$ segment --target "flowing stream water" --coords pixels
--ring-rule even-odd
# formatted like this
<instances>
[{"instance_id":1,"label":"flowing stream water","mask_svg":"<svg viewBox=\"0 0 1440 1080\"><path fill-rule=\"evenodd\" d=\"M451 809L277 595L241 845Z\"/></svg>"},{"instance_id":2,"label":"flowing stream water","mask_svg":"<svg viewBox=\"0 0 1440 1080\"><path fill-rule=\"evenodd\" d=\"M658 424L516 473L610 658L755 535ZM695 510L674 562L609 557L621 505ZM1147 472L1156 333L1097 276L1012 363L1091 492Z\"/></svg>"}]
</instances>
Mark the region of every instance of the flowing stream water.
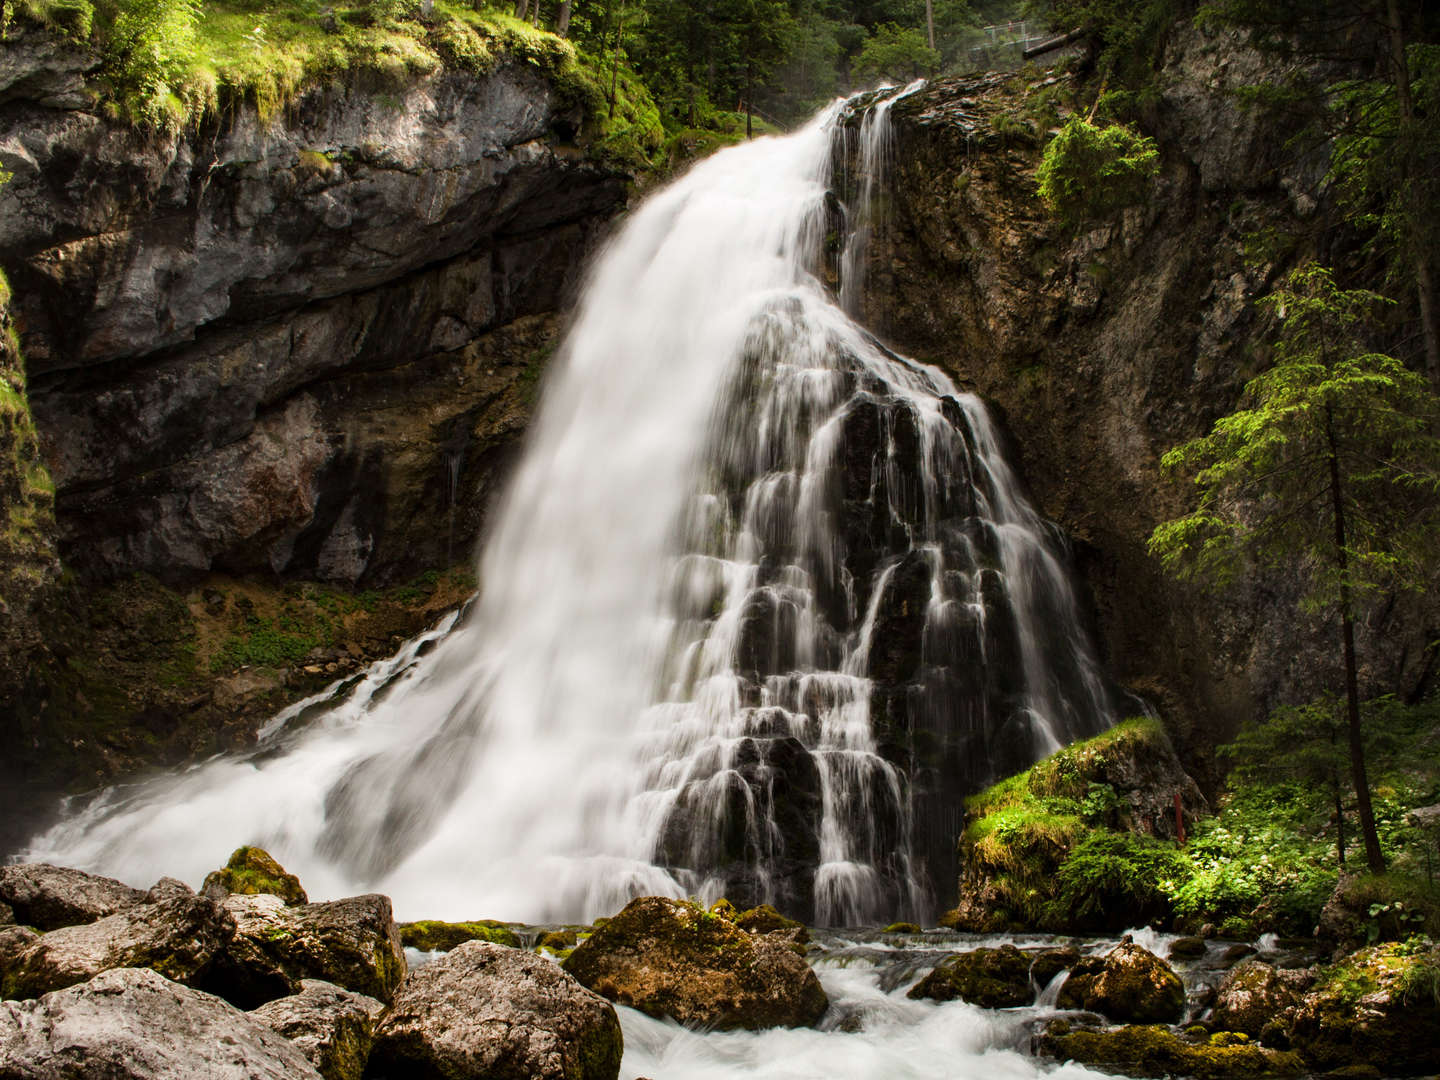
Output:
<instances>
[{"instance_id":1,"label":"flowing stream water","mask_svg":"<svg viewBox=\"0 0 1440 1080\"><path fill-rule=\"evenodd\" d=\"M164 873L197 881L240 843L266 846L319 897L369 890L389 892L403 917L589 921L644 893L771 903L819 926L929 919L951 880L964 794L1112 721L1111 695L1078 612L1062 537L1026 501L985 408L937 370L893 354L848 315L861 287L871 199L886 157L889 107L909 90L828 108L797 133L725 149L643 203L594 266L480 563L481 593L468 607L343 689L288 710L265 727L258 750L101 794L32 842L28 857L91 868L146 885ZM859 164L832 195L835 159Z\"/></svg>"}]
</instances>

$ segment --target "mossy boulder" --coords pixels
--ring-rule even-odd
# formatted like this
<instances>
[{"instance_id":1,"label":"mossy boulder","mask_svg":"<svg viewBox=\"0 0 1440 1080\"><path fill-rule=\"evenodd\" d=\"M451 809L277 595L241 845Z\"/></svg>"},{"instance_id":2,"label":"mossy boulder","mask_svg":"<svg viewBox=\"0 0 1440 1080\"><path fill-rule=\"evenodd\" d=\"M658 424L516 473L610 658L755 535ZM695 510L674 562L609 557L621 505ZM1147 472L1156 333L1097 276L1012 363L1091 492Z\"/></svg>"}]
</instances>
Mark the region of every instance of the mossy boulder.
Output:
<instances>
[{"instance_id":1,"label":"mossy boulder","mask_svg":"<svg viewBox=\"0 0 1440 1080\"><path fill-rule=\"evenodd\" d=\"M794 942L802 944L810 942L810 933L803 923L785 916L770 904L763 904L747 910L733 917L733 922L741 929L753 934L787 933Z\"/></svg>"},{"instance_id":2,"label":"mossy boulder","mask_svg":"<svg viewBox=\"0 0 1440 1080\"><path fill-rule=\"evenodd\" d=\"M1198 936L1187 936L1177 938L1171 942L1168 951L1169 959L1188 960L1197 959L1203 956L1207 948L1204 939Z\"/></svg>"},{"instance_id":3,"label":"mossy boulder","mask_svg":"<svg viewBox=\"0 0 1440 1080\"><path fill-rule=\"evenodd\" d=\"M1191 1041L1160 1025L1132 1025L1109 1030L1073 1030L1066 1021L1052 1022L1038 1041L1041 1053L1062 1061L1070 1060L1140 1077L1184 1076L1204 1080L1298 1076L1306 1072L1305 1064L1296 1054L1269 1049L1248 1043L1228 1045Z\"/></svg>"},{"instance_id":4,"label":"mossy boulder","mask_svg":"<svg viewBox=\"0 0 1440 1080\"><path fill-rule=\"evenodd\" d=\"M326 1080L361 1080L372 1045L375 1026L385 1007L381 1002L318 980L304 980L300 993L267 1003L249 1013L251 1019L284 1036L294 1045Z\"/></svg>"},{"instance_id":5,"label":"mossy boulder","mask_svg":"<svg viewBox=\"0 0 1440 1080\"><path fill-rule=\"evenodd\" d=\"M1251 958L1227 972L1217 989L1211 1020L1212 1027L1229 1032L1238 1032L1270 1042L1279 1041L1277 1022L1299 1003L1302 993L1314 980L1313 974L1303 970L1281 971L1266 963Z\"/></svg>"},{"instance_id":6,"label":"mossy boulder","mask_svg":"<svg viewBox=\"0 0 1440 1080\"><path fill-rule=\"evenodd\" d=\"M1007 944L996 948L983 948L947 957L910 990L907 996L913 999L928 999L938 1001L960 1000L985 1008L1004 1008L1028 1005L1033 997L1030 978L1031 960L1015 946Z\"/></svg>"},{"instance_id":7,"label":"mossy boulder","mask_svg":"<svg viewBox=\"0 0 1440 1080\"><path fill-rule=\"evenodd\" d=\"M275 894L230 895L223 905L235 922L235 936L213 976L217 993L248 1008L296 991L303 979L318 979L388 1003L407 974L407 967L388 896L368 894L328 902L288 906Z\"/></svg>"},{"instance_id":8,"label":"mossy boulder","mask_svg":"<svg viewBox=\"0 0 1440 1080\"><path fill-rule=\"evenodd\" d=\"M462 944L416 971L406 982L378 1026L366 1076L476 1078L491 1080L616 1080L623 1051L623 1035L613 1006L550 962L526 951L474 941Z\"/></svg>"},{"instance_id":9,"label":"mossy boulder","mask_svg":"<svg viewBox=\"0 0 1440 1080\"><path fill-rule=\"evenodd\" d=\"M399 924L398 929L403 946L426 952L447 952L467 941L476 940L516 948L521 944L511 927L501 922L489 920L463 922L449 922L424 920Z\"/></svg>"},{"instance_id":10,"label":"mossy boulder","mask_svg":"<svg viewBox=\"0 0 1440 1080\"><path fill-rule=\"evenodd\" d=\"M204 880L201 891L205 895L220 899L230 894L245 895L268 894L278 896L288 905L308 904L308 896L295 875L288 873L264 848L243 846L235 850L224 868L211 872Z\"/></svg>"},{"instance_id":11,"label":"mossy boulder","mask_svg":"<svg viewBox=\"0 0 1440 1080\"><path fill-rule=\"evenodd\" d=\"M1061 1008L1094 1011L1120 1022L1179 1022L1184 1010L1185 992L1179 976L1162 960L1143 948L1127 941L1103 956L1084 957L1075 967L1060 991L1058 1004Z\"/></svg>"},{"instance_id":12,"label":"mossy boulder","mask_svg":"<svg viewBox=\"0 0 1440 1080\"><path fill-rule=\"evenodd\" d=\"M1291 1045L1318 1071L1361 1065L1373 1065L1387 1075L1430 1074L1440 1072L1440 947L1417 953L1395 943L1364 948L1318 971L1315 984L1290 1014L1287 1034Z\"/></svg>"},{"instance_id":13,"label":"mossy boulder","mask_svg":"<svg viewBox=\"0 0 1440 1080\"><path fill-rule=\"evenodd\" d=\"M1043 989L1052 979L1062 971L1072 969L1082 959L1079 949L1069 946L1047 949L1035 955L1031 962L1031 976L1036 984Z\"/></svg>"},{"instance_id":14,"label":"mossy boulder","mask_svg":"<svg viewBox=\"0 0 1440 1080\"><path fill-rule=\"evenodd\" d=\"M687 1026L726 1029L806 1026L817 1022L828 1007L828 999L813 971L780 934L752 935L727 919L688 902L659 897L639 897L578 946L563 965L582 985L612 1000L656 1017L670 1017Z\"/></svg>"}]
</instances>

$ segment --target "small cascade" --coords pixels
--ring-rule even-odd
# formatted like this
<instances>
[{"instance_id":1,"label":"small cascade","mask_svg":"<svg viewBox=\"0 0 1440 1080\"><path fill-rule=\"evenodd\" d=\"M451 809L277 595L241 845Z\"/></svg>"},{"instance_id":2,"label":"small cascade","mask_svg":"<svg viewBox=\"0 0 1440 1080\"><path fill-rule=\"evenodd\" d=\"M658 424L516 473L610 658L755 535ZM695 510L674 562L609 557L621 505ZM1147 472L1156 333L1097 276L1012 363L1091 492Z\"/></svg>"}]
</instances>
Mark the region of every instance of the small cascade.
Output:
<instances>
[{"instance_id":1,"label":"small cascade","mask_svg":"<svg viewBox=\"0 0 1440 1080\"><path fill-rule=\"evenodd\" d=\"M830 175L843 107L835 104L800 133L725 150L640 206L593 270L572 330L548 377L529 442L481 561L483 591L464 616L325 703L311 702L272 721L258 755L223 759L97 800L34 842L30 854L145 882L179 868L196 880L241 842L268 846L318 894L379 889L408 916L569 921L607 915L641 892L769 904L822 926L928 920L954 877L953 851L966 793L1112 721L1109 691L1078 613L1062 537L1023 499L984 406L938 371L892 353L847 314L863 272L870 203L883 176L890 106L913 88L866 99L859 150L865 196L854 208L840 303L820 281L826 232L833 222Z\"/></svg>"}]
</instances>

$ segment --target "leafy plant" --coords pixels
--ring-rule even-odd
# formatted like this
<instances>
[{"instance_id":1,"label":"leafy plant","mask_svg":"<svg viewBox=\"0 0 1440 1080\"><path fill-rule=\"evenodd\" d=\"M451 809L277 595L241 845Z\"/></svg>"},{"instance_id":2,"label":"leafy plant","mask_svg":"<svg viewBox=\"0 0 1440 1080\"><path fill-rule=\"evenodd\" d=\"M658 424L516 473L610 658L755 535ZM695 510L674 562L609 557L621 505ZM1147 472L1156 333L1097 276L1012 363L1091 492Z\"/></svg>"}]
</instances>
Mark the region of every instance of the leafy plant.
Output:
<instances>
[{"instance_id":1,"label":"leafy plant","mask_svg":"<svg viewBox=\"0 0 1440 1080\"><path fill-rule=\"evenodd\" d=\"M1097 126L1076 114L1048 144L1036 174L1039 194L1047 206L1064 222L1075 227L1102 218L1143 200L1160 165L1155 141L1119 124Z\"/></svg>"}]
</instances>

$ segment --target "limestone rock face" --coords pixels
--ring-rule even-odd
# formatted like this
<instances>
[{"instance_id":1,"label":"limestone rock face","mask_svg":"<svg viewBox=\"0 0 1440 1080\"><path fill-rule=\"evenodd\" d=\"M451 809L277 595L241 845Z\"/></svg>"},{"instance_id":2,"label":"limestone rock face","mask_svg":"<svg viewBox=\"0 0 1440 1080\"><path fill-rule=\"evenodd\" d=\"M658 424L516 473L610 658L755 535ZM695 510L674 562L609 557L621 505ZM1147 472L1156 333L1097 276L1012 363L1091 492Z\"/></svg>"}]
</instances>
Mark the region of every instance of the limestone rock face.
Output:
<instances>
[{"instance_id":1,"label":"limestone rock face","mask_svg":"<svg viewBox=\"0 0 1440 1080\"><path fill-rule=\"evenodd\" d=\"M304 980L299 994L272 1001L250 1012L250 1018L286 1037L326 1080L361 1080L372 1045L375 1023L386 1006L373 998L354 993L320 980Z\"/></svg>"},{"instance_id":2,"label":"limestone rock face","mask_svg":"<svg viewBox=\"0 0 1440 1080\"><path fill-rule=\"evenodd\" d=\"M287 994L287 980L320 979L388 1003L408 970L388 897L374 893L322 903L288 906L277 895L232 895L224 901L224 910L235 920L236 932L216 975L218 989L229 999L245 1004L258 1004Z\"/></svg>"},{"instance_id":3,"label":"limestone rock face","mask_svg":"<svg viewBox=\"0 0 1440 1080\"><path fill-rule=\"evenodd\" d=\"M145 893L112 879L69 868L42 864L16 864L0 867L0 897L13 911L14 921L43 930L53 930L61 927L89 923L145 901Z\"/></svg>"},{"instance_id":4,"label":"limestone rock face","mask_svg":"<svg viewBox=\"0 0 1440 1080\"><path fill-rule=\"evenodd\" d=\"M1125 942L1102 957L1086 957L1076 964L1060 991L1058 1006L1067 1009L1081 1009L1101 1013L1115 1021L1132 1023L1177 1022L1183 1014L1185 999L1184 987L1179 977L1164 961L1137 945Z\"/></svg>"},{"instance_id":5,"label":"limestone rock face","mask_svg":"<svg viewBox=\"0 0 1440 1080\"><path fill-rule=\"evenodd\" d=\"M136 905L91 923L64 927L43 934L6 965L0 983L6 998L30 998L89 980L105 971L118 968L150 968L175 981L189 985L201 984L208 976L213 962L225 950L234 934L234 924L223 908L208 899L190 894Z\"/></svg>"},{"instance_id":6,"label":"limestone rock face","mask_svg":"<svg viewBox=\"0 0 1440 1080\"><path fill-rule=\"evenodd\" d=\"M22 44L8 40L0 81L11 80L0 106L0 154L15 177L0 190L0 262L11 272L30 375L31 404L56 485L61 554L77 572L109 575L144 570L171 581L219 569L348 583L391 580L461 559L478 533L488 496L532 407L534 382L554 343L553 320L607 219L626 202L625 177L568 146L582 118L533 63L501 61L487 75L440 71L383 94L355 85L316 87L272 123L245 104L227 112L218 129L147 137L78 103L91 57L31 33Z\"/></svg>"},{"instance_id":7,"label":"limestone rock face","mask_svg":"<svg viewBox=\"0 0 1440 1080\"><path fill-rule=\"evenodd\" d=\"M320 1076L297 1048L283 1037L214 996L179 985L150 970L129 968L107 971L86 982L28 1002L0 1001L0 1076L36 1080L196 1080L316 1080Z\"/></svg>"},{"instance_id":8,"label":"limestone rock face","mask_svg":"<svg viewBox=\"0 0 1440 1080\"><path fill-rule=\"evenodd\" d=\"M994 949L983 948L950 956L924 977L907 995L913 999L927 998L938 1001L960 1000L985 1008L1006 1008L1029 1004L1033 996L1030 981L1030 959L1015 946L1006 944Z\"/></svg>"},{"instance_id":9,"label":"limestone rock face","mask_svg":"<svg viewBox=\"0 0 1440 1080\"><path fill-rule=\"evenodd\" d=\"M810 967L781 934L752 936L723 917L686 902L657 897L640 897L599 928L566 959L564 968L585 986L611 1000L657 1017L668 1017L686 1025L720 1029L806 1026L817 1022L828 1007L828 999Z\"/></svg>"},{"instance_id":10,"label":"limestone rock face","mask_svg":"<svg viewBox=\"0 0 1440 1080\"><path fill-rule=\"evenodd\" d=\"M1218 1030L1238 1032L1258 1039L1299 1002L1303 991L1315 980L1313 974L1305 971L1281 971L1261 961L1248 960L1228 971L1217 988L1212 1017L1212 1026Z\"/></svg>"},{"instance_id":11,"label":"limestone rock face","mask_svg":"<svg viewBox=\"0 0 1440 1080\"><path fill-rule=\"evenodd\" d=\"M553 964L531 953L471 940L410 974L378 1028L367 1076L380 1080L436 1075L455 1080L611 1080L618 1076L624 1042L613 1007Z\"/></svg>"}]
</instances>

